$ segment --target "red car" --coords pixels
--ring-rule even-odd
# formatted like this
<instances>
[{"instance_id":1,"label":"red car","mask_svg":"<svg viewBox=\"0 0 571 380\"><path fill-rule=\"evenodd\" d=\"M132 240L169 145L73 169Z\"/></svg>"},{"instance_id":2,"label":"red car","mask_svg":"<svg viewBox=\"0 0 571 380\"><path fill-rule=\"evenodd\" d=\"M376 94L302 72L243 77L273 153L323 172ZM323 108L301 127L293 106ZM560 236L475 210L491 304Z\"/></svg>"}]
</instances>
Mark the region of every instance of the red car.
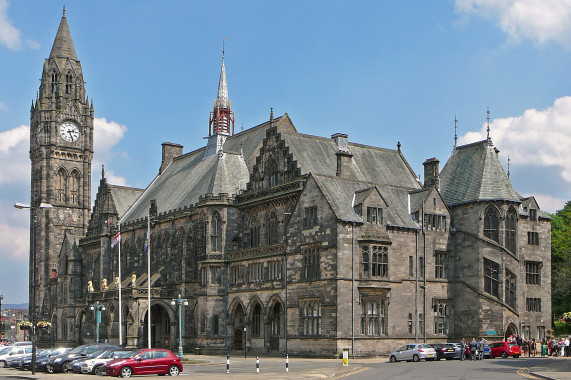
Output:
<instances>
[{"instance_id":1,"label":"red car","mask_svg":"<svg viewBox=\"0 0 571 380\"><path fill-rule=\"evenodd\" d=\"M130 377L133 375L154 374L176 376L183 370L181 360L169 350L161 349L141 349L134 352L127 357L119 358L112 360L105 364L101 371L103 375L126 377Z\"/></svg>"},{"instance_id":2,"label":"red car","mask_svg":"<svg viewBox=\"0 0 571 380\"><path fill-rule=\"evenodd\" d=\"M488 344L491 350L492 358L498 357L507 358L508 356L512 356L517 359L521 354L521 350L518 344L514 342L495 342Z\"/></svg>"}]
</instances>

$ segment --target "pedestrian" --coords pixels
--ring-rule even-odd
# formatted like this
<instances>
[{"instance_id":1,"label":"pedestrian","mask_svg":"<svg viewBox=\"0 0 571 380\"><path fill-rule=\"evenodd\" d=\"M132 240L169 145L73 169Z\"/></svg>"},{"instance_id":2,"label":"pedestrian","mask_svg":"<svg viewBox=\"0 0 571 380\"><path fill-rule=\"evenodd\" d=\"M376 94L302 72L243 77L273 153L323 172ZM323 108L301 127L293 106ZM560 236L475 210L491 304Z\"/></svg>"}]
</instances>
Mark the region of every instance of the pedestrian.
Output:
<instances>
[{"instance_id":1,"label":"pedestrian","mask_svg":"<svg viewBox=\"0 0 571 380\"><path fill-rule=\"evenodd\" d=\"M541 353L542 357L546 356L548 351L547 344L545 339L546 338L542 339L542 343L541 348L542 349Z\"/></svg>"},{"instance_id":2,"label":"pedestrian","mask_svg":"<svg viewBox=\"0 0 571 380\"><path fill-rule=\"evenodd\" d=\"M565 356L571 356L571 352L570 343L569 337L568 336L565 340Z\"/></svg>"},{"instance_id":3,"label":"pedestrian","mask_svg":"<svg viewBox=\"0 0 571 380\"><path fill-rule=\"evenodd\" d=\"M524 357L527 356L529 357L529 342L527 338L526 337L523 341L522 347L523 351L523 355Z\"/></svg>"},{"instance_id":4,"label":"pedestrian","mask_svg":"<svg viewBox=\"0 0 571 380\"><path fill-rule=\"evenodd\" d=\"M475 338L472 338L472 339L469 345L470 349L470 360L474 360L476 355L477 349L477 344Z\"/></svg>"},{"instance_id":5,"label":"pedestrian","mask_svg":"<svg viewBox=\"0 0 571 380\"><path fill-rule=\"evenodd\" d=\"M467 347L465 338L463 337L461 341L460 348L461 346L461 359L462 361L466 360L466 347Z\"/></svg>"},{"instance_id":6,"label":"pedestrian","mask_svg":"<svg viewBox=\"0 0 571 380\"><path fill-rule=\"evenodd\" d=\"M531 348L531 353L533 357L535 357L537 352L537 343L535 339L535 338L532 339Z\"/></svg>"}]
</instances>

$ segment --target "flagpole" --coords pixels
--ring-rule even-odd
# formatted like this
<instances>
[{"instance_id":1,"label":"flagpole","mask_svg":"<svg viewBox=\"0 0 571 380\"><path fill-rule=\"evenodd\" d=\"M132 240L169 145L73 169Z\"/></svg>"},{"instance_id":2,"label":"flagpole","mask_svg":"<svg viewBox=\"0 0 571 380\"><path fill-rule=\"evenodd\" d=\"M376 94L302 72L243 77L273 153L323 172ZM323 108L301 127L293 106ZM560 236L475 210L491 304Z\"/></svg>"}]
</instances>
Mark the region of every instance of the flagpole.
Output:
<instances>
[{"instance_id":1,"label":"flagpole","mask_svg":"<svg viewBox=\"0 0 571 380\"><path fill-rule=\"evenodd\" d=\"M150 212L148 217L147 246L147 250L148 276L147 280L148 290L148 348L151 349L151 259L150 261L151 253L150 218Z\"/></svg>"},{"instance_id":2,"label":"flagpole","mask_svg":"<svg viewBox=\"0 0 571 380\"><path fill-rule=\"evenodd\" d=\"M122 345L122 295L121 288L122 284L121 263L121 237L120 222L118 225L119 242L118 255L118 271L119 281L118 285L119 309L119 345Z\"/></svg>"}]
</instances>

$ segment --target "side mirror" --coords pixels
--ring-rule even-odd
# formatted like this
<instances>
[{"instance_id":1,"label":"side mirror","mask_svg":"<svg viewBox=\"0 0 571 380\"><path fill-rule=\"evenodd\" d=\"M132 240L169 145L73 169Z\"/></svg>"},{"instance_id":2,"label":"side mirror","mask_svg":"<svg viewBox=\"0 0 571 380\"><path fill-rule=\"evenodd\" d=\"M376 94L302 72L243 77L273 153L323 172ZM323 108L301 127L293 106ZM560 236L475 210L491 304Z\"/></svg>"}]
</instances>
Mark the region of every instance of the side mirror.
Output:
<instances>
[{"instance_id":1,"label":"side mirror","mask_svg":"<svg viewBox=\"0 0 571 380\"><path fill-rule=\"evenodd\" d=\"M137 362L141 362L142 360L142 358L141 357L137 357L136 360Z\"/></svg>"}]
</instances>

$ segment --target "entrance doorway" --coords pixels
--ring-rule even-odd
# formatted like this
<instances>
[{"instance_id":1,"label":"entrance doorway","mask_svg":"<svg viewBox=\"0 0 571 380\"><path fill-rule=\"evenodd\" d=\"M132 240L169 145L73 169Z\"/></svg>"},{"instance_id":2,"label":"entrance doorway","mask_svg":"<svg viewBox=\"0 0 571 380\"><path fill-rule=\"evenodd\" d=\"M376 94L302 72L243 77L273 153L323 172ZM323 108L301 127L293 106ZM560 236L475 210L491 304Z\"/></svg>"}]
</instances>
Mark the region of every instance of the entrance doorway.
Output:
<instances>
[{"instance_id":1,"label":"entrance doorway","mask_svg":"<svg viewBox=\"0 0 571 380\"><path fill-rule=\"evenodd\" d=\"M237 328L234 333L234 349L237 350L242 350L243 348L243 333L242 328Z\"/></svg>"},{"instance_id":2,"label":"entrance doorway","mask_svg":"<svg viewBox=\"0 0 571 380\"><path fill-rule=\"evenodd\" d=\"M151 306L151 348L170 348L171 327L170 318L167 310L161 304L156 304ZM142 347L148 347L148 313L145 314L143 337L142 340Z\"/></svg>"},{"instance_id":3,"label":"entrance doorway","mask_svg":"<svg viewBox=\"0 0 571 380\"><path fill-rule=\"evenodd\" d=\"M243 331L245 323L245 313L243 308L241 304L238 304L235 309L232 321L234 328L234 350L242 350L244 347L244 336Z\"/></svg>"},{"instance_id":4,"label":"entrance doorway","mask_svg":"<svg viewBox=\"0 0 571 380\"><path fill-rule=\"evenodd\" d=\"M514 323L510 323L507 327L504 336L505 340L507 341L510 336L516 337L518 333L517 334L517 329Z\"/></svg>"}]
</instances>

